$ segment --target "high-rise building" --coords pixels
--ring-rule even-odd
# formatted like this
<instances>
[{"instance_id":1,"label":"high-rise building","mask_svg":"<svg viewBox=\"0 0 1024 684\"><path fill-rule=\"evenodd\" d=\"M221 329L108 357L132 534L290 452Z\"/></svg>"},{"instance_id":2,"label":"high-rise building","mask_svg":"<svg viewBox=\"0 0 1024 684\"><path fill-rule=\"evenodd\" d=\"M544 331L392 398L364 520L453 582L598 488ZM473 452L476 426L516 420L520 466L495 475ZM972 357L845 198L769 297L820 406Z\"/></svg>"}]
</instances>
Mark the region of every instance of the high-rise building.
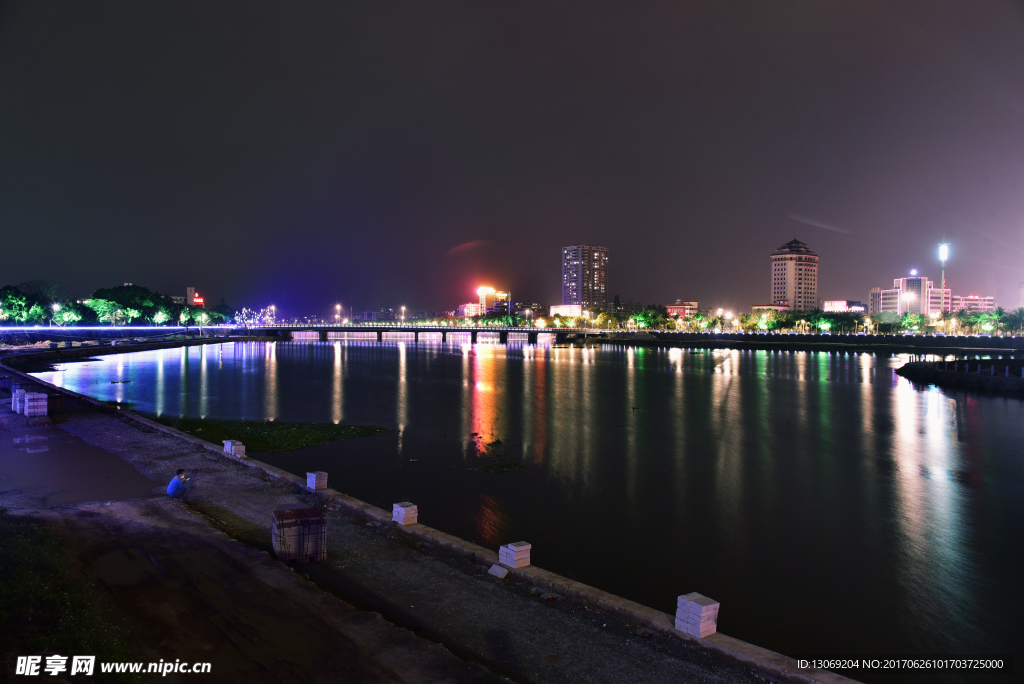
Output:
<instances>
[{"instance_id":1,"label":"high-rise building","mask_svg":"<svg viewBox=\"0 0 1024 684\"><path fill-rule=\"evenodd\" d=\"M809 249L807 245L795 238L771 253L772 266L771 279L771 303L778 305L787 302L792 311L809 311L818 307L817 289L818 255Z\"/></svg>"},{"instance_id":2,"label":"high-rise building","mask_svg":"<svg viewBox=\"0 0 1024 684\"><path fill-rule=\"evenodd\" d=\"M486 313L492 309L495 298L495 289L491 287L484 286L477 288L477 292L479 299L479 306L482 313Z\"/></svg>"},{"instance_id":3,"label":"high-rise building","mask_svg":"<svg viewBox=\"0 0 1024 684\"><path fill-rule=\"evenodd\" d=\"M562 248L562 305L581 305L584 310L603 309L607 306L608 249L600 246L577 245Z\"/></svg>"}]
</instances>

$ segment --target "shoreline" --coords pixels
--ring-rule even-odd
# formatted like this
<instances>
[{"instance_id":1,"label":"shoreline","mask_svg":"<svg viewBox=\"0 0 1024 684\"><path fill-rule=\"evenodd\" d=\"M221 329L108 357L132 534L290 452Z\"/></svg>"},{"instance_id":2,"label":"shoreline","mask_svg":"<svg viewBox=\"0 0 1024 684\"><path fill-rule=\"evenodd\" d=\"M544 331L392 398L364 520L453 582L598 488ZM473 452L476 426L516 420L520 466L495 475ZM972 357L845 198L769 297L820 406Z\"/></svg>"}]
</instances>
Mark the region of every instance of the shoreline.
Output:
<instances>
[{"instance_id":1,"label":"shoreline","mask_svg":"<svg viewBox=\"0 0 1024 684\"><path fill-rule=\"evenodd\" d=\"M511 578L614 614L631 623L638 623L660 634L673 637L703 650L716 657L764 672L787 681L828 684L855 681L831 672L820 670L800 670L794 659L719 633L699 640L674 629L674 617L670 615L533 566L508 570ZM324 498L358 519L380 524L391 524L391 513L332 489L310 491L301 477L263 462L227 455L221 447L135 413L51 384L33 377L10 362L12 356L29 361L54 360L104 354L144 351L148 349L250 340L217 338L210 340L187 340L159 343L146 343L121 347L96 349L91 347L60 350L25 351L0 357L0 367L54 391L74 398L101 413L116 416L148 431L154 431L214 454L226 461L260 471L271 478L287 483ZM493 551L421 524L415 524L398 528L412 539L440 548L479 564L488 565L498 563L498 554Z\"/></svg>"}]
</instances>

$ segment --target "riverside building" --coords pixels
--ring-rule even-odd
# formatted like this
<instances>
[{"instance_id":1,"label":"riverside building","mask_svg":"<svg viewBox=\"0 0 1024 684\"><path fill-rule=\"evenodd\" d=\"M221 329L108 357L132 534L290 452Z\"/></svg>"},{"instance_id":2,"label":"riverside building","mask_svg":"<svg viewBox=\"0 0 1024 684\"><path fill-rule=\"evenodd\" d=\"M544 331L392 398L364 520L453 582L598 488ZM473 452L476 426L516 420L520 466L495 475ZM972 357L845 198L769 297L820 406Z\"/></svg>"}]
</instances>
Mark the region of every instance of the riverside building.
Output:
<instances>
[{"instance_id":1,"label":"riverside building","mask_svg":"<svg viewBox=\"0 0 1024 684\"><path fill-rule=\"evenodd\" d=\"M954 306L954 299L949 288L943 289L925 277L916 275L916 271L909 277L894 279L894 286L886 289L876 288L870 292L872 313L879 312L891 312L901 315L908 313L927 315L951 311ZM876 296L880 299L879 308L874 310Z\"/></svg>"},{"instance_id":2,"label":"riverside building","mask_svg":"<svg viewBox=\"0 0 1024 684\"><path fill-rule=\"evenodd\" d=\"M994 297L988 296L969 295L967 296L958 296L952 297L952 310L955 311L965 310L969 311L986 312L992 311L996 309Z\"/></svg>"},{"instance_id":3,"label":"riverside building","mask_svg":"<svg viewBox=\"0 0 1024 684\"><path fill-rule=\"evenodd\" d=\"M607 309L607 295L608 249L600 246L578 245L562 248L562 305L580 305L584 310Z\"/></svg>"},{"instance_id":4,"label":"riverside building","mask_svg":"<svg viewBox=\"0 0 1024 684\"><path fill-rule=\"evenodd\" d=\"M834 313L847 312L862 313L866 311L866 308L862 302L851 300L833 300L823 302L823 310L827 313Z\"/></svg>"},{"instance_id":5,"label":"riverside building","mask_svg":"<svg viewBox=\"0 0 1024 684\"><path fill-rule=\"evenodd\" d=\"M776 304L787 303L792 311L809 311L818 307L817 291L818 255L809 249L807 245L796 238L780 247L771 254L771 303Z\"/></svg>"},{"instance_id":6,"label":"riverside building","mask_svg":"<svg viewBox=\"0 0 1024 684\"><path fill-rule=\"evenodd\" d=\"M666 305L667 314L671 317L677 316L684 319L694 316L698 312L699 304L699 300L685 300L677 299L674 305Z\"/></svg>"}]
</instances>

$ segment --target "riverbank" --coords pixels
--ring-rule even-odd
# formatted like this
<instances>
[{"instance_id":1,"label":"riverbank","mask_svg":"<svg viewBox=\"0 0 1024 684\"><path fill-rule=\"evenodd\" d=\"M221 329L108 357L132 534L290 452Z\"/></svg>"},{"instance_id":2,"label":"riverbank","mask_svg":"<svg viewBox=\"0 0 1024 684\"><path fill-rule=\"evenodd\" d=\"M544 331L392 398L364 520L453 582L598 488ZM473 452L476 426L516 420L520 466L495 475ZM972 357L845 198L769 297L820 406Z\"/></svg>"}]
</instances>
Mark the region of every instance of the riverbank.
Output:
<instances>
[{"instance_id":1,"label":"riverbank","mask_svg":"<svg viewBox=\"0 0 1024 684\"><path fill-rule=\"evenodd\" d=\"M787 352L824 352L852 354L856 353L932 355L940 357L974 354L1001 354L1024 353L1024 338L968 338L934 338L891 336L815 335L702 335L663 333L639 333L630 335L623 334L606 337L590 337L569 342L575 346L601 346L605 345L656 348L761 350Z\"/></svg>"},{"instance_id":2,"label":"riverbank","mask_svg":"<svg viewBox=\"0 0 1024 684\"><path fill-rule=\"evenodd\" d=\"M186 338L164 341L142 341L120 340L118 345L106 345L93 341L77 346L54 349L49 349L35 345L28 345L20 347L10 347L2 350L2 363L12 369L22 373L39 372L43 370L51 370L54 364L83 361L93 357L131 352L197 346L230 342L261 342L276 341L276 338L256 336L232 337L209 337Z\"/></svg>"},{"instance_id":3,"label":"riverbank","mask_svg":"<svg viewBox=\"0 0 1024 684\"><path fill-rule=\"evenodd\" d=\"M698 641L673 630L670 616L531 566L511 572L511 579L501 583L485 574L484 568L497 561L496 553L421 525L399 528L390 522L390 513L333 491L312 493L302 487L300 478L267 465L227 458L219 447L126 412L104 409L99 402L83 400L79 409L56 418L60 428L110 450L142 472L161 478L179 466L194 473L187 501L191 509L235 538L258 547L269 539L269 511L280 505L318 503L332 507L328 562L306 569L320 586L353 603L381 612L388 620L444 644L454 652L521 681L597 678L602 681L676 681L694 676L710 681L763 681L772 677L796 681L850 681L826 672L800 672L792 660L720 634ZM561 595L566 600L547 601L529 593L532 588Z\"/></svg>"}]
</instances>

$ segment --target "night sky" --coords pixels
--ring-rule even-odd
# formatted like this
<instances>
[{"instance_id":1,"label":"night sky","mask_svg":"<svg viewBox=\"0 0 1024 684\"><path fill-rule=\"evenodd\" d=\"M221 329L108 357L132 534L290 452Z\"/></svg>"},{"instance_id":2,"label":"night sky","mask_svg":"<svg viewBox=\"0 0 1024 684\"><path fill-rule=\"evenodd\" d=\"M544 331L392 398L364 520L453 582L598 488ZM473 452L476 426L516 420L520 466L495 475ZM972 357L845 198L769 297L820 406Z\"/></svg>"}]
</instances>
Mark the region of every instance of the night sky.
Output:
<instances>
[{"instance_id":1,"label":"night sky","mask_svg":"<svg viewBox=\"0 0 1024 684\"><path fill-rule=\"evenodd\" d=\"M515 298L557 304L560 294L560 246L583 243L610 248L610 292L646 303L688 298L741 311L769 299L769 252L796 236L821 255L819 297L858 300L913 268L939 279L935 245L945 237L954 245L946 279L956 294L994 295L1001 306L1016 307L1024 270L1024 4L1004 1L836 2L471 2L231 3L204 2L0 2L0 285L44 277L59 281L73 297L127 281L177 295L193 284L214 304L222 296L235 306L275 303L284 314L324 313L337 302L360 311L387 305L435 311L472 299L477 284L511 289Z\"/></svg>"}]
</instances>

